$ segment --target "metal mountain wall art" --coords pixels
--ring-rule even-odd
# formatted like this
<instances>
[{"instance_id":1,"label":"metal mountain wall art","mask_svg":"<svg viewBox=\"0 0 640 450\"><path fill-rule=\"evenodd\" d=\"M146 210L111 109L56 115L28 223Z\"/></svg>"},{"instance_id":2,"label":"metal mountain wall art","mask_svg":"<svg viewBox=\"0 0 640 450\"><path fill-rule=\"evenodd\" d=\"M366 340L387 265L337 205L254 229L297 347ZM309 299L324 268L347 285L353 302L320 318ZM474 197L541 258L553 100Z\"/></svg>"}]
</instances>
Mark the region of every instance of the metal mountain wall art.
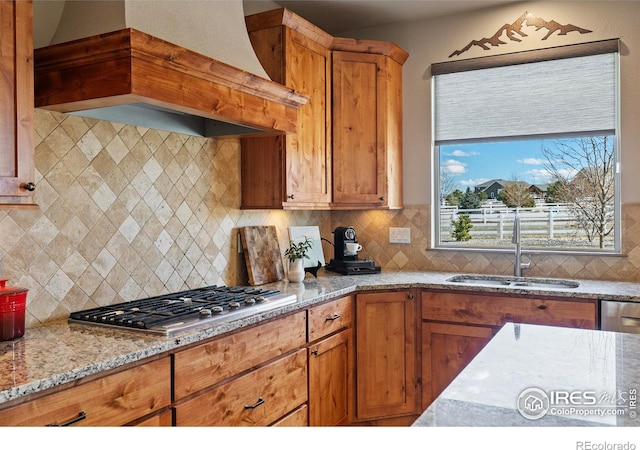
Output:
<instances>
[{"instance_id":1,"label":"metal mountain wall art","mask_svg":"<svg viewBox=\"0 0 640 450\"><path fill-rule=\"evenodd\" d=\"M593 31L570 24L563 25L553 20L549 21L539 18L528 12L526 12L513 23L504 25L491 37L478 40L473 40L463 48L455 51L449 55L449 58L460 55L475 46L481 47L484 50L488 50L492 47L496 47L508 43L503 41L504 37L508 38L510 41L521 42L523 38L528 36L523 30L523 26L530 27L535 27L536 32L542 29L548 29L547 33L541 40L547 39L556 32L560 35L566 35L571 32L577 31L581 34L589 33Z\"/></svg>"}]
</instances>

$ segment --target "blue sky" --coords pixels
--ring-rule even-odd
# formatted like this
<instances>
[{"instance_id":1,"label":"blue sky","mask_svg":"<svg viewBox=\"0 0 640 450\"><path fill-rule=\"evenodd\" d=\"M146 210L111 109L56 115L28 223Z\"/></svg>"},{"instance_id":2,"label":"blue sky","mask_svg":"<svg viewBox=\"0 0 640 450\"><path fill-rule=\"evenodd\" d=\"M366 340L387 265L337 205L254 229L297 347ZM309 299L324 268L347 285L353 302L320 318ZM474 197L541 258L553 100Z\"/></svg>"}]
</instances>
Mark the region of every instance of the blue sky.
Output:
<instances>
[{"instance_id":1,"label":"blue sky","mask_svg":"<svg viewBox=\"0 0 640 450\"><path fill-rule=\"evenodd\" d=\"M440 147L440 166L442 171L453 180L456 186L463 191L468 187L472 188L477 185L492 179L502 179L511 180L515 178L533 184L545 184L551 181L549 173L544 167L544 162L541 153L542 140L526 140L495 143L455 145L444 145Z\"/></svg>"}]
</instances>

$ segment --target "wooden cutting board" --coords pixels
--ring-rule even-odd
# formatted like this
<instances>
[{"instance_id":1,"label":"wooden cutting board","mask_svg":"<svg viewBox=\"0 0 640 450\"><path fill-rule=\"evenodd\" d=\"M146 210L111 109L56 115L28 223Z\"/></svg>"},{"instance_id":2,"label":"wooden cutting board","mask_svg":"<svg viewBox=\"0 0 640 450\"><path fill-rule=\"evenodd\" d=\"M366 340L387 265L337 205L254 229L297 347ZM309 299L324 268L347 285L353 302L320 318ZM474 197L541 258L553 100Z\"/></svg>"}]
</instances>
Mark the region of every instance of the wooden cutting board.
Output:
<instances>
[{"instance_id":1,"label":"wooden cutting board","mask_svg":"<svg viewBox=\"0 0 640 450\"><path fill-rule=\"evenodd\" d=\"M281 280L285 277L284 268L275 226L252 226L240 228L240 233L243 250L248 272L250 285L258 285Z\"/></svg>"}]
</instances>

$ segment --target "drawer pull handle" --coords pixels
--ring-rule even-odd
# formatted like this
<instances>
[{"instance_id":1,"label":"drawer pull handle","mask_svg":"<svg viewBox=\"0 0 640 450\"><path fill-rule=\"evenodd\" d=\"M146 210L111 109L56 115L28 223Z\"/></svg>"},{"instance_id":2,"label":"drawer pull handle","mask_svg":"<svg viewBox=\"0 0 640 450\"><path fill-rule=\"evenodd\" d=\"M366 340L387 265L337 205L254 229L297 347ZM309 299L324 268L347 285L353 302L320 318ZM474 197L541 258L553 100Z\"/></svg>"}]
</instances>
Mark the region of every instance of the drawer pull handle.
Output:
<instances>
[{"instance_id":1,"label":"drawer pull handle","mask_svg":"<svg viewBox=\"0 0 640 450\"><path fill-rule=\"evenodd\" d=\"M540 305L539 304L538 309L543 310L547 309L547 306L545 305Z\"/></svg>"},{"instance_id":2,"label":"drawer pull handle","mask_svg":"<svg viewBox=\"0 0 640 450\"><path fill-rule=\"evenodd\" d=\"M311 351L311 354L315 355L313 356L318 356L319 352L318 349L315 349Z\"/></svg>"},{"instance_id":3,"label":"drawer pull handle","mask_svg":"<svg viewBox=\"0 0 640 450\"><path fill-rule=\"evenodd\" d=\"M55 424L49 424L45 426L52 427L66 427L83 420L86 419L87 416L85 411L79 411L78 416L74 418L62 423L57 425Z\"/></svg>"},{"instance_id":4,"label":"drawer pull handle","mask_svg":"<svg viewBox=\"0 0 640 450\"><path fill-rule=\"evenodd\" d=\"M331 316L326 318L326 321L331 321L339 319L342 316L336 313Z\"/></svg>"},{"instance_id":5,"label":"drawer pull handle","mask_svg":"<svg viewBox=\"0 0 640 450\"><path fill-rule=\"evenodd\" d=\"M244 409L254 409L266 402L265 401L262 397L259 397L258 401L255 404L251 405L246 405L245 404Z\"/></svg>"}]
</instances>

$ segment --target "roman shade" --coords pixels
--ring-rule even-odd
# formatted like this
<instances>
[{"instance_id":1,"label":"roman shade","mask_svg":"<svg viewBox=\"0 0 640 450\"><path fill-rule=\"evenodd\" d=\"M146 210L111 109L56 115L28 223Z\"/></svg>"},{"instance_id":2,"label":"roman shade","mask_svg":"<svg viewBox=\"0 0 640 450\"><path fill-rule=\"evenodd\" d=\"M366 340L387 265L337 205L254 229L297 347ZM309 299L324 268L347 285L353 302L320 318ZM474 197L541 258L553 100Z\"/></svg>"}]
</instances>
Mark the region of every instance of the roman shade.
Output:
<instances>
[{"instance_id":1,"label":"roman shade","mask_svg":"<svg viewBox=\"0 0 640 450\"><path fill-rule=\"evenodd\" d=\"M533 136L537 137L559 135L603 133L611 134L616 129L618 62L618 40L599 41L596 45L582 44L553 52L545 49L543 57L538 51L519 53L517 58L493 57L477 58L466 64L461 61L432 65L434 109L434 139L436 143L476 140L486 140Z\"/></svg>"}]
</instances>

